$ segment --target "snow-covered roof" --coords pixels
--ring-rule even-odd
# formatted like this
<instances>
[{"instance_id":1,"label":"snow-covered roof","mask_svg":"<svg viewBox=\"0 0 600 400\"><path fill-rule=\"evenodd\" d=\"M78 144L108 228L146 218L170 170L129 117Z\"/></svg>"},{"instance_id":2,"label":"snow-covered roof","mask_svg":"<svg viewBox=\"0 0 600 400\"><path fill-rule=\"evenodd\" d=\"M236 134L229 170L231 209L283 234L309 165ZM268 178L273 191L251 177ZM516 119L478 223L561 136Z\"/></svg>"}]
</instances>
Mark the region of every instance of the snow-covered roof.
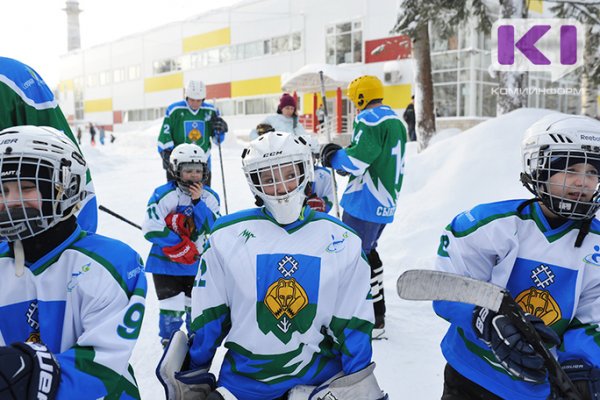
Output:
<instances>
[{"instance_id":1,"label":"snow-covered roof","mask_svg":"<svg viewBox=\"0 0 600 400\"><path fill-rule=\"evenodd\" d=\"M316 63L314 64L308 64L291 74L282 76L282 90L289 92L295 91L304 92L314 92L319 93L321 89L321 85L319 71L323 71L325 90L334 90L340 87L345 89L352 80L360 76L365 74L364 68L364 64L342 64L338 65L320 64Z\"/></svg>"}]
</instances>

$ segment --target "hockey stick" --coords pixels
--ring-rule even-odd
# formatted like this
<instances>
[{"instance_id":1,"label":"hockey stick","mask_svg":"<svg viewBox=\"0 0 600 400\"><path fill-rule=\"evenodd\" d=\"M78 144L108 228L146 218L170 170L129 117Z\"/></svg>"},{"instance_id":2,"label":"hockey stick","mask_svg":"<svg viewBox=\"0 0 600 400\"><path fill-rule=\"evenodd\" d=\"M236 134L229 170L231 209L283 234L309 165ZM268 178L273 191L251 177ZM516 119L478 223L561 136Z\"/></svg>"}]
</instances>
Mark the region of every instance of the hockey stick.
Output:
<instances>
[{"instance_id":1,"label":"hockey stick","mask_svg":"<svg viewBox=\"0 0 600 400\"><path fill-rule=\"evenodd\" d=\"M110 210L104 206L103 205L99 205L99 210L103 211L114 217L123 221L141 230L143 229L140 225L136 224L133 222Z\"/></svg>"},{"instance_id":2,"label":"hockey stick","mask_svg":"<svg viewBox=\"0 0 600 400\"><path fill-rule=\"evenodd\" d=\"M571 400L579 400L583 399L556 359L545 346L539 335L531 323L526 320L523 310L514 300L506 289L495 285L459 275L439 271L425 270L410 270L403 273L397 281L397 290L400 297L407 300L444 300L472 304L492 310L506 316L517 328L537 353L544 359L553 393L558 394L560 399Z\"/></svg>"},{"instance_id":3,"label":"hockey stick","mask_svg":"<svg viewBox=\"0 0 600 400\"><path fill-rule=\"evenodd\" d=\"M319 71L321 90L322 102L324 109L324 125L328 143L332 142L331 134L329 130L329 118L327 106L323 71ZM337 183L335 175L335 171L332 166L331 170L333 182L334 202L336 216L339 220L340 216L340 212L338 196L337 189Z\"/></svg>"},{"instance_id":4,"label":"hockey stick","mask_svg":"<svg viewBox=\"0 0 600 400\"><path fill-rule=\"evenodd\" d=\"M217 136L217 143L219 155L219 159L222 181L223 194L226 216L228 213L228 209L227 198L224 171L222 153L221 146L221 142ZM213 113L213 114L211 122L215 121L217 117L217 112ZM214 100L213 103L214 105ZM216 111L216 106L215 109Z\"/></svg>"}]
</instances>

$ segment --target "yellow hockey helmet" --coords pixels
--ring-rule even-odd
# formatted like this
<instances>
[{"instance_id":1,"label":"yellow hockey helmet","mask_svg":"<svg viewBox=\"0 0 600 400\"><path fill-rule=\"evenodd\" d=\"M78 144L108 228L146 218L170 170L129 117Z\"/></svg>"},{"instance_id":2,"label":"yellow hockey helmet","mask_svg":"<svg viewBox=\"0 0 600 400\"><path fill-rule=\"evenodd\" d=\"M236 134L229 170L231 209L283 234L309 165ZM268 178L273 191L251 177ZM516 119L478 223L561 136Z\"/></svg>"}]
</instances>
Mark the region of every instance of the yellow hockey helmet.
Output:
<instances>
[{"instance_id":1,"label":"yellow hockey helmet","mask_svg":"<svg viewBox=\"0 0 600 400\"><path fill-rule=\"evenodd\" d=\"M383 99L383 84L377 77L369 75L364 75L353 80L348 87L347 94L358 110L363 110L372 100Z\"/></svg>"}]
</instances>

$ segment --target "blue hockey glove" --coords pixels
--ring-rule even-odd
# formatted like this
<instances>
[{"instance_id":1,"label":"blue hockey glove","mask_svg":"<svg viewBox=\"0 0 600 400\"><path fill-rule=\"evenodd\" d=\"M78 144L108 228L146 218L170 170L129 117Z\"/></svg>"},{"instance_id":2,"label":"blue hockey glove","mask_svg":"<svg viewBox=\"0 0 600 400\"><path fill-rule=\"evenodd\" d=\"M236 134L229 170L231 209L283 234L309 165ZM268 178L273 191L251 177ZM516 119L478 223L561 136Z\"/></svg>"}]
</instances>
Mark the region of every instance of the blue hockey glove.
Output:
<instances>
[{"instance_id":1,"label":"blue hockey glove","mask_svg":"<svg viewBox=\"0 0 600 400\"><path fill-rule=\"evenodd\" d=\"M212 139L213 143L217 145L221 143L225 140L225 133L223 132L217 132L215 131L212 137Z\"/></svg>"},{"instance_id":2,"label":"blue hockey glove","mask_svg":"<svg viewBox=\"0 0 600 400\"><path fill-rule=\"evenodd\" d=\"M591 399L596 400L600 399L600 368L595 367L585 360L581 359L574 359L563 362L561 365L563 369L567 374L577 389L584 399Z\"/></svg>"},{"instance_id":3,"label":"blue hockey glove","mask_svg":"<svg viewBox=\"0 0 600 400\"><path fill-rule=\"evenodd\" d=\"M332 167L331 162L333 157L336 152L342 148L342 147L334 143L329 143L322 146L320 154L320 158L323 166L326 167L330 168Z\"/></svg>"},{"instance_id":4,"label":"blue hockey glove","mask_svg":"<svg viewBox=\"0 0 600 400\"><path fill-rule=\"evenodd\" d=\"M507 316L496 313L488 309L476 306L474 310L472 324L476 335L490 347L493 353L503 367L512 375L532 383L544 383L546 379L546 369L544 365L544 359L536 352L510 320ZM541 319L530 314L525 314L526 318L534 327L544 343L554 346L560 344L560 338L551 328L547 327Z\"/></svg>"},{"instance_id":5,"label":"blue hockey glove","mask_svg":"<svg viewBox=\"0 0 600 400\"><path fill-rule=\"evenodd\" d=\"M52 353L42 343L24 343L18 342L8 346L0 347L0 399L13 400L33 400L42 398L52 400L56 398L60 377L60 368Z\"/></svg>"}]
</instances>

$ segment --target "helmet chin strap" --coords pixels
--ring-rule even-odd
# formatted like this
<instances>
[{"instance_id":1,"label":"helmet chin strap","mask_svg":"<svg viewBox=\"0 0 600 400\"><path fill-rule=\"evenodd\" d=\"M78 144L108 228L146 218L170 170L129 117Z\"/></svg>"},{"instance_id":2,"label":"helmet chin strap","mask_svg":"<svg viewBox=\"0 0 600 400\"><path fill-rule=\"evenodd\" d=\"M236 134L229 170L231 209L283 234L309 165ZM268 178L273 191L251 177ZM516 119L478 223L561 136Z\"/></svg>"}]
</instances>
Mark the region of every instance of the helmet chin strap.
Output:
<instances>
[{"instance_id":1,"label":"helmet chin strap","mask_svg":"<svg viewBox=\"0 0 600 400\"><path fill-rule=\"evenodd\" d=\"M13 246L15 265L15 276L20 277L24 274L25 264L25 259L23 245L21 240L15 240Z\"/></svg>"}]
</instances>

